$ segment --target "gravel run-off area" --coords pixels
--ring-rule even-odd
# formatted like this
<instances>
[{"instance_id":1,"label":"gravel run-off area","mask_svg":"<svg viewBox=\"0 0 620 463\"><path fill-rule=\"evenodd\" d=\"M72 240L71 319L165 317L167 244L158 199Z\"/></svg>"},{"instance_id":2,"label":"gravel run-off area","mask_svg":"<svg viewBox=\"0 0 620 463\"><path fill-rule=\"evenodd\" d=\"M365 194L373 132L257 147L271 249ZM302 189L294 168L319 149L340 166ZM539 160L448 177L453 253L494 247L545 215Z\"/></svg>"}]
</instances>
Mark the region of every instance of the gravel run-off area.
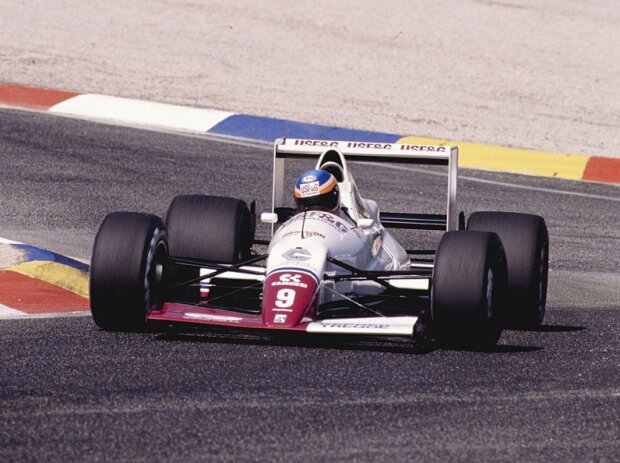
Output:
<instances>
[{"instance_id":1,"label":"gravel run-off area","mask_svg":"<svg viewBox=\"0 0 620 463\"><path fill-rule=\"evenodd\" d=\"M202 1L152 0L85 2L74 0L1 0L0 5L0 81L153 100L369 130L578 154L620 157L620 10L616 0L441 0L331 1L293 2L273 0Z\"/></svg>"}]
</instances>

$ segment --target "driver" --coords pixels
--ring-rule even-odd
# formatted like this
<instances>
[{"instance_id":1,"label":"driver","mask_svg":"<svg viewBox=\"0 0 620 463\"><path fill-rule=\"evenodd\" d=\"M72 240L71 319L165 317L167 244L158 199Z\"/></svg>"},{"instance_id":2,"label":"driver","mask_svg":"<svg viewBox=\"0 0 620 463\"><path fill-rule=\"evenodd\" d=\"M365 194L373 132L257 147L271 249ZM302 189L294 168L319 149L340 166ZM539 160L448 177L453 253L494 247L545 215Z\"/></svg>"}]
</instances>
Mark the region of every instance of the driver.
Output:
<instances>
[{"instance_id":1,"label":"driver","mask_svg":"<svg viewBox=\"0 0 620 463\"><path fill-rule=\"evenodd\" d=\"M340 210L340 203L338 183L335 177L327 171L313 169L305 172L298 178L295 184L294 197L298 213L310 210L318 210L330 212L339 216Z\"/></svg>"}]
</instances>

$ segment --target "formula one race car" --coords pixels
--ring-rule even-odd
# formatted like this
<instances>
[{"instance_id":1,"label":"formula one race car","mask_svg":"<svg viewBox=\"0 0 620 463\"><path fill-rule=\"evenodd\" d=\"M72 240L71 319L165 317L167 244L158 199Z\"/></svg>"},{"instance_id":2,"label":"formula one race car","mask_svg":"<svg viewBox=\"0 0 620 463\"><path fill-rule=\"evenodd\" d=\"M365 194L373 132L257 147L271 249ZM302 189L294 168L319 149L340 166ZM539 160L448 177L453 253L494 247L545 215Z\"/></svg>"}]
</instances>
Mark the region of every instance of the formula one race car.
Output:
<instances>
[{"instance_id":1,"label":"formula one race car","mask_svg":"<svg viewBox=\"0 0 620 463\"><path fill-rule=\"evenodd\" d=\"M213 329L268 330L272 333L294 333L426 337L447 345L490 346L496 343L504 327L514 325L534 327L542 322L545 311L548 265L548 233L543 217L509 212L476 212L470 215L466 228L464 214L456 209L458 147L291 139L278 139L274 145L272 211L261 214L261 222L271 224L271 240L255 240L256 217L254 201L250 206L238 199L201 195L179 195L172 201L164 221L153 215L129 212L114 212L104 218L95 240L91 264L90 289L92 315L97 326L105 330L144 330L147 326L185 328L200 326ZM360 195L348 162L447 165L447 212L441 215L380 212L377 203ZM293 158L315 162L316 171L338 187L339 196L334 208L292 208L284 196L284 161ZM389 227L444 232L437 249L405 250L388 231ZM304 176L296 195L310 197L323 191L314 173Z\"/></svg>"}]
</instances>

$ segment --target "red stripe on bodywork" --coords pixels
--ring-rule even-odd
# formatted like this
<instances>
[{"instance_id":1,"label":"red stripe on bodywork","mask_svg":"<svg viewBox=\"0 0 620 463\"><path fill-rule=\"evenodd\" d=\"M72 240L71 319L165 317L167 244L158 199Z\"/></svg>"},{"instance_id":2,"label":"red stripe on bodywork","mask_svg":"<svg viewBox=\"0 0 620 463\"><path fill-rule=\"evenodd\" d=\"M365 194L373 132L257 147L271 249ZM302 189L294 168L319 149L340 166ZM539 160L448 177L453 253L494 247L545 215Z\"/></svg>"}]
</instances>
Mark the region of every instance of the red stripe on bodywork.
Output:
<instances>
[{"instance_id":1,"label":"red stripe on bodywork","mask_svg":"<svg viewBox=\"0 0 620 463\"><path fill-rule=\"evenodd\" d=\"M46 282L8 270L2 270L0 274L0 304L30 314L35 314L65 312L71 312L89 309L89 300L72 292Z\"/></svg>"},{"instance_id":2,"label":"red stripe on bodywork","mask_svg":"<svg viewBox=\"0 0 620 463\"><path fill-rule=\"evenodd\" d=\"M0 84L0 104L33 109L47 109L61 102L78 95L78 93L67 92L48 89L37 88L8 84Z\"/></svg>"},{"instance_id":3,"label":"red stripe on bodywork","mask_svg":"<svg viewBox=\"0 0 620 463\"><path fill-rule=\"evenodd\" d=\"M201 306L196 306L177 303L165 303L161 309L151 311L148 315L148 320L153 321L178 322L187 324L223 326L240 329L274 329L274 326L269 326L263 323L261 315L255 315ZM275 327L279 330L298 331L306 331L308 323L305 322L293 327Z\"/></svg>"},{"instance_id":4,"label":"red stripe on bodywork","mask_svg":"<svg viewBox=\"0 0 620 463\"><path fill-rule=\"evenodd\" d=\"M584 171L583 180L587 180L600 182L620 184L620 159L597 157L593 156L589 160Z\"/></svg>"}]
</instances>

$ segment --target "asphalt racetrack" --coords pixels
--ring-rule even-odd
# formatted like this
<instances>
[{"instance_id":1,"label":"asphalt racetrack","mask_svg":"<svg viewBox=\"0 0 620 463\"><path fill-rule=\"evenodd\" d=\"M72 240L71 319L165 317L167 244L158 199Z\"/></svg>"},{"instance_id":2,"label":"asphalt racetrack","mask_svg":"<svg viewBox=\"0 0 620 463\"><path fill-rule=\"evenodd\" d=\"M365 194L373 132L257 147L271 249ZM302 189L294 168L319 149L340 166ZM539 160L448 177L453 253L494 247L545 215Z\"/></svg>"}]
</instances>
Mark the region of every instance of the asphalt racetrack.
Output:
<instances>
[{"instance_id":1,"label":"asphalt racetrack","mask_svg":"<svg viewBox=\"0 0 620 463\"><path fill-rule=\"evenodd\" d=\"M460 207L466 211L498 209L538 213L546 218L551 238L550 292L545 323L538 331L506 331L493 352L437 350L433 345L415 345L403 340L276 340L261 336L117 334L98 331L89 317L75 317L0 321L0 461L535 461L618 461L620 457L619 314L620 308L620 188L607 185L462 170L459 187ZM258 200L259 210L269 209L272 157L269 146L116 127L14 110L0 110L0 236L23 241L87 260L96 229L104 214L116 210L139 210L163 215L174 194L197 192ZM382 210L431 212L442 206L446 177L437 170L352 166L363 195L377 200ZM417 239L401 236L409 244Z\"/></svg>"}]
</instances>

